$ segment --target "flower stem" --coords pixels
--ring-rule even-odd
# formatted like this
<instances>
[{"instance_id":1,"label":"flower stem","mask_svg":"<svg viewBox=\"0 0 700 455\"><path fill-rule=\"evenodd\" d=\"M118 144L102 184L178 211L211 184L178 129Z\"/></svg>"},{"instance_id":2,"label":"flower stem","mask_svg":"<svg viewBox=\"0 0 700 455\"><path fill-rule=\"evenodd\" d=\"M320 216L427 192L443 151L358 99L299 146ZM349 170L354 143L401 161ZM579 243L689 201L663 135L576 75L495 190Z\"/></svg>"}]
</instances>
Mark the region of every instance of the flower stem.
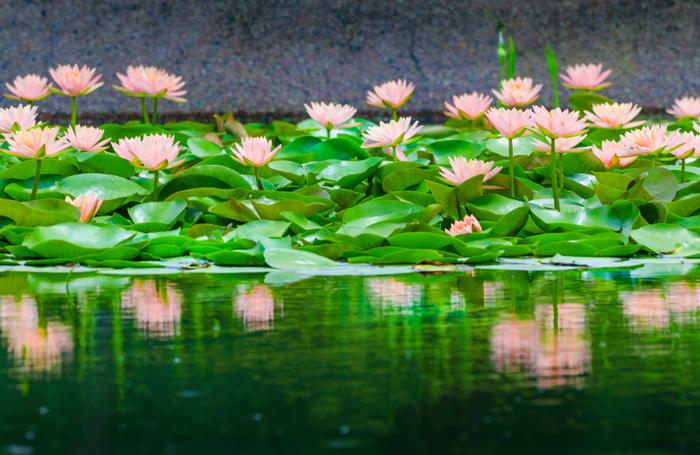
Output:
<instances>
[{"instance_id":1,"label":"flower stem","mask_svg":"<svg viewBox=\"0 0 700 455\"><path fill-rule=\"evenodd\" d=\"M392 148L392 157L394 161L397 161L397 147L399 146L395 146L393 147Z\"/></svg>"},{"instance_id":2,"label":"flower stem","mask_svg":"<svg viewBox=\"0 0 700 455\"><path fill-rule=\"evenodd\" d=\"M264 190L260 175L261 170L260 167L254 167L256 182L258 189L259 190L263 191Z\"/></svg>"},{"instance_id":3,"label":"flower stem","mask_svg":"<svg viewBox=\"0 0 700 455\"><path fill-rule=\"evenodd\" d=\"M158 200L158 196L159 176L159 172L157 169L155 172L154 170L153 185L153 192L152 197L153 201L157 201Z\"/></svg>"},{"instance_id":4,"label":"flower stem","mask_svg":"<svg viewBox=\"0 0 700 455\"><path fill-rule=\"evenodd\" d=\"M680 183L684 183L685 181L685 175L686 161L684 157L682 160L681 158L681 166Z\"/></svg>"},{"instance_id":5,"label":"flower stem","mask_svg":"<svg viewBox=\"0 0 700 455\"><path fill-rule=\"evenodd\" d=\"M550 174L554 204L555 210L560 211L559 193L559 189L557 179L557 175L558 171L557 166L557 156L555 146L555 139L551 138Z\"/></svg>"},{"instance_id":6,"label":"flower stem","mask_svg":"<svg viewBox=\"0 0 700 455\"><path fill-rule=\"evenodd\" d=\"M398 114L397 109L392 109L392 120L397 120L398 118Z\"/></svg>"},{"instance_id":7,"label":"flower stem","mask_svg":"<svg viewBox=\"0 0 700 455\"><path fill-rule=\"evenodd\" d=\"M561 192L562 191L563 193L564 187L564 167L563 156L558 156L557 160L558 162L559 173L560 181L559 180Z\"/></svg>"},{"instance_id":8,"label":"flower stem","mask_svg":"<svg viewBox=\"0 0 700 455\"><path fill-rule=\"evenodd\" d=\"M77 123L77 97L71 97L71 127L75 127Z\"/></svg>"},{"instance_id":9,"label":"flower stem","mask_svg":"<svg viewBox=\"0 0 700 455\"><path fill-rule=\"evenodd\" d=\"M36 160L36 164L35 175L34 177L32 190L30 200L35 200L37 195L40 178L41 170L42 160Z\"/></svg>"},{"instance_id":10,"label":"flower stem","mask_svg":"<svg viewBox=\"0 0 700 455\"><path fill-rule=\"evenodd\" d=\"M158 116L158 103L159 99L154 97L153 102L153 106L152 119L151 123L155 125L157 124Z\"/></svg>"},{"instance_id":11,"label":"flower stem","mask_svg":"<svg viewBox=\"0 0 700 455\"><path fill-rule=\"evenodd\" d=\"M513 146L513 139L509 138L508 141L509 165L510 192L511 197L514 199L515 195L514 167Z\"/></svg>"},{"instance_id":12,"label":"flower stem","mask_svg":"<svg viewBox=\"0 0 700 455\"><path fill-rule=\"evenodd\" d=\"M331 134L332 128L328 128L328 127L326 128L327 134L327 139L331 139Z\"/></svg>"},{"instance_id":13,"label":"flower stem","mask_svg":"<svg viewBox=\"0 0 700 455\"><path fill-rule=\"evenodd\" d=\"M143 119L143 123L145 124L149 124L150 123L149 118L147 106L145 97L141 97L141 107Z\"/></svg>"}]
</instances>

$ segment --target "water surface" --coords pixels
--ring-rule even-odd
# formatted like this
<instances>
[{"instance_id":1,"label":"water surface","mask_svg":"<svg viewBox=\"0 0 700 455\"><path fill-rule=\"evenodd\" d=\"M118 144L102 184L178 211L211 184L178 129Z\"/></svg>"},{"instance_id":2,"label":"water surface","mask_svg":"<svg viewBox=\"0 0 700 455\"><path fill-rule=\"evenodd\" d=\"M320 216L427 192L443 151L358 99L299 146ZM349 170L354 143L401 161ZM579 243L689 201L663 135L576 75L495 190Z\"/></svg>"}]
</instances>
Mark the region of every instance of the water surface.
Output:
<instances>
[{"instance_id":1,"label":"water surface","mask_svg":"<svg viewBox=\"0 0 700 455\"><path fill-rule=\"evenodd\" d=\"M2 273L0 280L0 453L19 454L99 453L106 454L282 453L286 454L339 453L692 453L700 449L700 382L700 288L698 273L690 264L629 270L541 272L484 270L470 272L367 277L315 277L293 281L282 276L259 274L152 276L111 276L92 274Z\"/></svg>"}]
</instances>

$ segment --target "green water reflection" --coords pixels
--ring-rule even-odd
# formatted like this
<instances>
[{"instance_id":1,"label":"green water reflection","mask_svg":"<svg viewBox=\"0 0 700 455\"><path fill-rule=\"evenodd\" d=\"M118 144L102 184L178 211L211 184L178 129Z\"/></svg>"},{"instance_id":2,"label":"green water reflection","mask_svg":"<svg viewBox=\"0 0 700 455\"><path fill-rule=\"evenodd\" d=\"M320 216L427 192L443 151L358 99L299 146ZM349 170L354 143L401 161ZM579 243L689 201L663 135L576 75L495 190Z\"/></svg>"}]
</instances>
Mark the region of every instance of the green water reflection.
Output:
<instances>
[{"instance_id":1,"label":"green water reflection","mask_svg":"<svg viewBox=\"0 0 700 455\"><path fill-rule=\"evenodd\" d=\"M183 275L168 277L3 273L0 279L0 453L185 453L466 453L694 453L700 446L697 424L700 416L700 286L694 266L678 264L632 270L543 272L482 270L476 272L366 277L314 277L291 282L269 275Z\"/></svg>"}]
</instances>

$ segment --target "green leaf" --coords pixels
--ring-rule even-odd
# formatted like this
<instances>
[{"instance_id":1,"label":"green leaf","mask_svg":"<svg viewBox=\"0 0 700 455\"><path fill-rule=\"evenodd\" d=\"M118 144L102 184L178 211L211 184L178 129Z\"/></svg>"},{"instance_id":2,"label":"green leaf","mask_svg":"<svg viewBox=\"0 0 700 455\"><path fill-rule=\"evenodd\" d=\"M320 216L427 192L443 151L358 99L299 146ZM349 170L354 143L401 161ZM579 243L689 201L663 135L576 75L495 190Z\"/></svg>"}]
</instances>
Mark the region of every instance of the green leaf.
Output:
<instances>
[{"instance_id":1,"label":"green leaf","mask_svg":"<svg viewBox=\"0 0 700 455\"><path fill-rule=\"evenodd\" d=\"M608 104L613 102L612 100L598 93L589 91L574 91L569 97L568 101L571 108L580 111L591 111L593 104Z\"/></svg>"},{"instance_id":2,"label":"green leaf","mask_svg":"<svg viewBox=\"0 0 700 455\"><path fill-rule=\"evenodd\" d=\"M146 232L165 231L171 229L178 219L183 213L186 207L186 203L180 200L165 202L149 202L137 205L129 208L128 212L132 220L139 225L139 230Z\"/></svg>"},{"instance_id":3,"label":"green leaf","mask_svg":"<svg viewBox=\"0 0 700 455\"><path fill-rule=\"evenodd\" d=\"M533 136L521 136L513 140L513 156L529 156L534 153ZM488 150L500 156L507 157L509 156L509 149L508 140L504 138L495 138L487 140L485 145Z\"/></svg>"},{"instance_id":4,"label":"green leaf","mask_svg":"<svg viewBox=\"0 0 700 455\"><path fill-rule=\"evenodd\" d=\"M684 250L689 250L693 253L700 249L700 237L687 229L678 225L666 224L655 224L646 226L632 231L630 235L633 240L647 249L652 252L660 254L665 253L678 253Z\"/></svg>"},{"instance_id":5,"label":"green leaf","mask_svg":"<svg viewBox=\"0 0 700 455\"><path fill-rule=\"evenodd\" d=\"M22 242L24 246L46 258L66 258L75 259L85 256L98 253L114 247L132 238L136 234L115 226L88 224L70 222L47 227L38 227Z\"/></svg>"},{"instance_id":6,"label":"green leaf","mask_svg":"<svg viewBox=\"0 0 700 455\"><path fill-rule=\"evenodd\" d=\"M462 156L468 159L473 159L478 157L484 149L483 145L479 143L470 141L446 139L444 140L436 141L427 145L426 148L431 151L435 159L436 164L444 165L449 163L449 158L455 156Z\"/></svg>"},{"instance_id":7,"label":"green leaf","mask_svg":"<svg viewBox=\"0 0 700 455\"><path fill-rule=\"evenodd\" d=\"M36 160L27 160L11 166L0 172L0 179L15 180L22 180L33 179L36 171ZM46 158L42 162L41 170L42 176L55 175L66 176L76 174L78 170L76 166L67 161Z\"/></svg>"},{"instance_id":8,"label":"green leaf","mask_svg":"<svg viewBox=\"0 0 700 455\"><path fill-rule=\"evenodd\" d=\"M148 194L147 190L136 183L127 179L115 175L101 174L81 174L68 177L59 182L58 189L62 192L70 195L74 197L91 192L97 193L106 200L111 200L130 197L136 195L143 195Z\"/></svg>"},{"instance_id":9,"label":"green leaf","mask_svg":"<svg viewBox=\"0 0 700 455\"><path fill-rule=\"evenodd\" d=\"M202 137L192 137L187 140L187 146L192 154L201 159L202 159L225 154L225 150L217 144Z\"/></svg>"},{"instance_id":10,"label":"green leaf","mask_svg":"<svg viewBox=\"0 0 700 455\"><path fill-rule=\"evenodd\" d=\"M59 199L42 199L34 201L22 202L5 199L0 199L0 217L5 217L10 219L18 226L45 226L63 223L78 220L80 214L79 209Z\"/></svg>"},{"instance_id":11,"label":"green leaf","mask_svg":"<svg viewBox=\"0 0 700 455\"><path fill-rule=\"evenodd\" d=\"M118 156L102 152L95 153L83 153L79 154L80 166L81 171L85 173L106 174L111 174L126 178L130 178L136 173L133 165L126 160ZM43 174L43 166L42 171Z\"/></svg>"},{"instance_id":12,"label":"green leaf","mask_svg":"<svg viewBox=\"0 0 700 455\"><path fill-rule=\"evenodd\" d=\"M351 188L366 180L375 173L382 161L382 158L374 157L365 160L355 161L337 161L333 162L324 168L318 175L319 179L331 184L347 188Z\"/></svg>"},{"instance_id":13,"label":"green leaf","mask_svg":"<svg viewBox=\"0 0 700 455\"><path fill-rule=\"evenodd\" d=\"M236 188L251 189L250 183L241 174L234 170L224 166L218 165L202 165L195 166L185 171L180 173L162 187L159 194L160 198L167 198L174 193L190 189L201 187L221 188L226 189Z\"/></svg>"},{"instance_id":14,"label":"green leaf","mask_svg":"<svg viewBox=\"0 0 700 455\"><path fill-rule=\"evenodd\" d=\"M265 249L264 254L265 262L271 267L278 269L288 269L295 270L300 269L332 267L342 266L342 263L338 263L324 257L306 251L290 249Z\"/></svg>"}]
</instances>

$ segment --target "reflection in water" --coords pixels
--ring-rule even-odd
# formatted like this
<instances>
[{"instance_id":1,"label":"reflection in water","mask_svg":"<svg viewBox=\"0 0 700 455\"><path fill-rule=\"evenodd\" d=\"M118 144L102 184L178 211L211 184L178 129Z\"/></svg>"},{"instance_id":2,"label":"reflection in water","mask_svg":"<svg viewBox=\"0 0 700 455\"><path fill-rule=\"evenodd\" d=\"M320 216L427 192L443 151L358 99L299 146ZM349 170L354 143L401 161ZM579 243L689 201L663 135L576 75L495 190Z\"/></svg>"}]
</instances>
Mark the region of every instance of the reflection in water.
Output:
<instances>
[{"instance_id":1,"label":"reflection in water","mask_svg":"<svg viewBox=\"0 0 700 455\"><path fill-rule=\"evenodd\" d=\"M25 296L18 300L10 296L0 298L0 331L7 344L8 351L16 363L20 374L24 372L31 374L43 372L60 373L62 362L72 357L74 344L69 327L60 322L40 320L38 306L35 299Z\"/></svg>"},{"instance_id":2,"label":"reflection in water","mask_svg":"<svg viewBox=\"0 0 700 455\"><path fill-rule=\"evenodd\" d=\"M135 279L132 287L123 292L121 298L121 308L128 313L134 312L137 324L148 336L157 337L171 337L179 334L179 328L182 310L182 294L169 282L150 279Z\"/></svg>"},{"instance_id":3,"label":"reflection in water","mask_svg":"<svg viewBox=\"0 0 700 455\"><path fill-rule=\"evenodd\" d=\"M275 316L275 301L270 287L264 284L258 284L253 286L243 285L238 286L234 302L236 314L243 322L246 331L262 331L272 329Z\"/></svg>"},{"instance_id":4,"label":"reflection in water","mask_svg":"<svg viewBox=\"0 0 700 455\"><path fill-rule=\"evenodd\" d=\"M516 320L514 314L511 319L496 323L492 328L491 339L491 355L493 364L497 371L507 374L526 371L532 371L538 351L539 331L534 320Z\"/></svg>"},{"instance_id":5,"label":"reflection in water","mask_svg":"<svg viewBox=\"0 0 700 455\"><path fill-rule=\"evenodd\" d=\"M374 304L378 304L384 311L391 309L404 310L410 309L422 301L422 286L414 284L410 284L391 278L382 277L380 278L371 278L366 280L366 284L369 292L370 301Z\"/></svg>"},{"instance_id":6,"label":"reflection in water","mask_svg":"<svg viewBox=\"0 0 700 455\"><path fill-rule=\"evenodd\" d=\"M693 320L696 312L700 306L700 290L697 286L682 282L672 283L666 290L656 288L637 291L620 292L620 297L622 301L625 315L629 318L631 327L637 331L658 330L668 328L672 320L676 322L689 322Z\"/></svg>"}]
</instances>

